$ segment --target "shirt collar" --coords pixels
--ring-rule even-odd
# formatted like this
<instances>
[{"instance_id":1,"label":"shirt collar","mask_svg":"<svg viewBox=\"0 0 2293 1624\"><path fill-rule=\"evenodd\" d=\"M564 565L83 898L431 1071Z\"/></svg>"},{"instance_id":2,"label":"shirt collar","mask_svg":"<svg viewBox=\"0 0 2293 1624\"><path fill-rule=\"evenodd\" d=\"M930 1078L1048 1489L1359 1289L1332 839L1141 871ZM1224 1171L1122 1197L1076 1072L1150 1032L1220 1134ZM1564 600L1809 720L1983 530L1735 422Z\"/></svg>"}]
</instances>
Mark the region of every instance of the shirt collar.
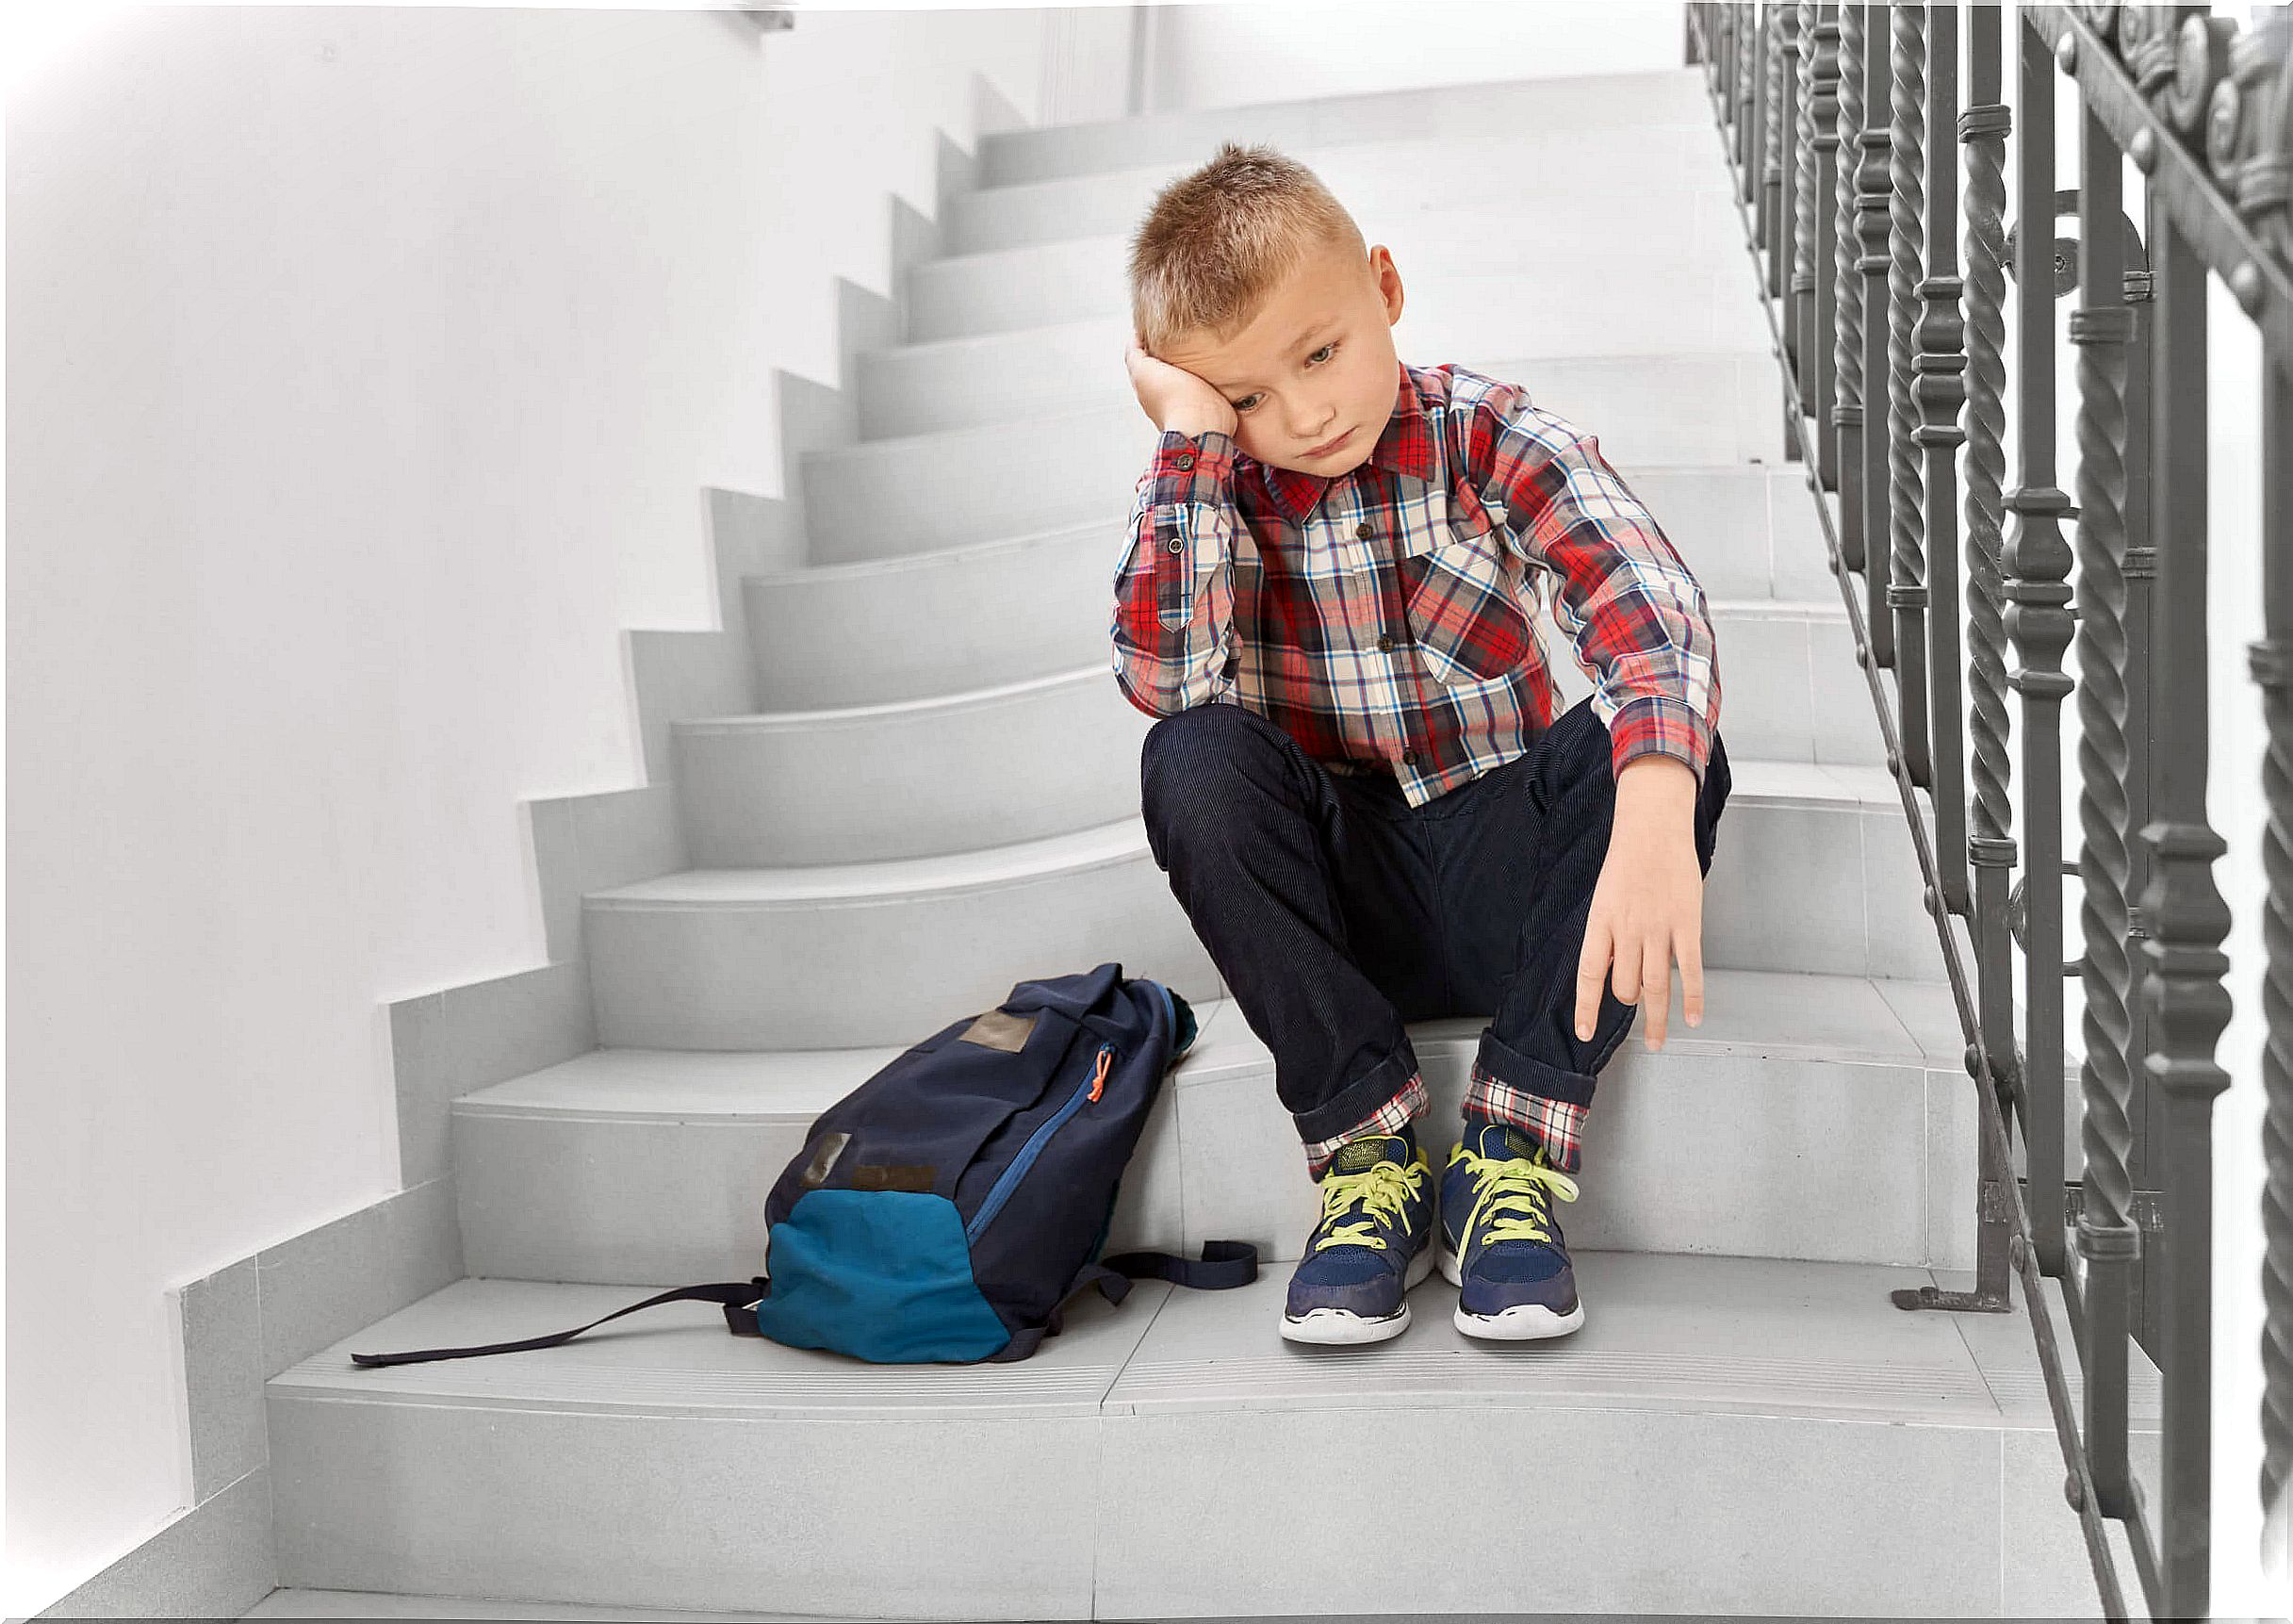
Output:
<instances>
[{"instance_id":1,"label":"shirt collar","mask_svg":"<svg viewBox=\"0 0 2293 1624\"><path fill-rule=\"evenodd\" d=\"M1397 360L1397 397L1385 425L1367 460L1393 473L1429 482L1435 473L1431 419L1415 369ZM1261 482L1275 506L1293 520L1302 522L1318 504L1330 484L1354 474L1329 476L1257 464Z\"/></svg>"}]
</instances>

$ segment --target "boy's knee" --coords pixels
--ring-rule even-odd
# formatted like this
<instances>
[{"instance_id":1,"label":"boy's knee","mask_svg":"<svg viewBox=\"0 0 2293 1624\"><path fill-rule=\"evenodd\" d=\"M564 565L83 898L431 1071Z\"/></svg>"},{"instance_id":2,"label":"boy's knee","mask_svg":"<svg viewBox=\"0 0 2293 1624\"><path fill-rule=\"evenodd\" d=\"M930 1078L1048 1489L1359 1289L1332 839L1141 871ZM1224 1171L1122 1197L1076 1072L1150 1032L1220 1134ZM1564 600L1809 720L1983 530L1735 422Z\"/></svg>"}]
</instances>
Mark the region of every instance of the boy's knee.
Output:
<instances>
[{"instance_id":1,"label":"boy's knee","mask_svg":"<svg viewBox=\"0 0 2293 1624\"><path fill-rule=\"evenodd\" d=\"M1271 725L1239 705L1211 701L1159 718L1147 733L1141 751L1141 793L1151 800L1160 791L1196 795L1212 793L1220 771L1245 753L1280 749L1279 742L1266 735Z\"/></svg>"}]
</instances>

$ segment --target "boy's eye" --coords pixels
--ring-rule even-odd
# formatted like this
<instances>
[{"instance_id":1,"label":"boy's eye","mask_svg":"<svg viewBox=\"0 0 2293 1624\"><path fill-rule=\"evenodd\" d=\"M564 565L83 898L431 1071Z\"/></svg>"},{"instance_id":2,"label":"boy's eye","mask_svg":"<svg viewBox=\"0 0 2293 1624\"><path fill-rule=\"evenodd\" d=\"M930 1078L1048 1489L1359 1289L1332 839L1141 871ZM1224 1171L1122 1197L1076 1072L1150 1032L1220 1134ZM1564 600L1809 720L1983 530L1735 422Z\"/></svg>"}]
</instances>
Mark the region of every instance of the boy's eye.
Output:
<instances>
[{"instance_id":1,"label":"boy's eye","mask_svg":"<svg viewBox=\"0 0 2293 1624\"><path fill-rule=\"evenodd\" d=\"M1310 365L1318 358L1325 358L1333 353L1337 345L1335 340L1315 352L1307 358ZM1247 412L1258 398L1255 394L1230 403L1237 413Z\"/></svg>"}]
</instances>

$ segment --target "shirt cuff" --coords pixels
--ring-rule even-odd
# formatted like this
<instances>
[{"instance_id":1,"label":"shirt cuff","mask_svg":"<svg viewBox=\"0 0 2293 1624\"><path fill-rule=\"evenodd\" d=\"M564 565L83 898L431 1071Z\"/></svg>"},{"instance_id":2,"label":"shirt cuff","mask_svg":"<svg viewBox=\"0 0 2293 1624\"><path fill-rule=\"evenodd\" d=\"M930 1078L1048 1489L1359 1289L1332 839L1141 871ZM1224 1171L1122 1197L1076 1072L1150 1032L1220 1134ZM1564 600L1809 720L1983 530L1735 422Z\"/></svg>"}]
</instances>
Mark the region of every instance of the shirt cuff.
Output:
<instances>
[{"instance_id":1,"label":"shirt cuff","mask_svg":"<svg viewBox=\"0 0 2293 1624\"><path fill-rule=\"evenodd\" d=\"M1700 710L1682 700L1662 697L1646 697L1633 698L1617 708L1610 722L1613 774L1620 775L1630 761L1648 754L1662 754L1681 761L1692 769L1700 791L1711 748L1711 729Z\"/></svg>"},{"instance_id":2,"label":"shirt cuff","mask_svg":"<svg viewBox=\"0 0 2293 1624\"><path fill-rule=\"evenodd\" d=\"M1234 438L1220 431L1205 431L1192 437L1171 429L1160 432L1150 471L1154 503L1218 504L1230 496L1236 451Z\"/></svg>"}]
</instances>

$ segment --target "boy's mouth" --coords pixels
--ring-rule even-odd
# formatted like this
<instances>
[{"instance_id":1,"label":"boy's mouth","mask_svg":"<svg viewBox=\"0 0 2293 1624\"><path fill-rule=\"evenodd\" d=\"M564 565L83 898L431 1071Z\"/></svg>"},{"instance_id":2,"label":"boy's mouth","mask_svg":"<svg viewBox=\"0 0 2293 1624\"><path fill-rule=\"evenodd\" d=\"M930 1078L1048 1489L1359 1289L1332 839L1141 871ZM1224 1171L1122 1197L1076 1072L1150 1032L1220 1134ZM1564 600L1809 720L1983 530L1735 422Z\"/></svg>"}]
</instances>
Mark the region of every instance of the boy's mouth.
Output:
<instances>
[{"instance_id":1,"label":"boy's mouth","mask_svg":"<svg viewBox=\"0 0 2293 1624\"><path fill-rule=\"evenodd\" d=\"M1353 431L1350 428L1331 440L1302 453L1306 458L1319 458L1335 452L1351 435Z\"/></svg>"}]
</instances>

